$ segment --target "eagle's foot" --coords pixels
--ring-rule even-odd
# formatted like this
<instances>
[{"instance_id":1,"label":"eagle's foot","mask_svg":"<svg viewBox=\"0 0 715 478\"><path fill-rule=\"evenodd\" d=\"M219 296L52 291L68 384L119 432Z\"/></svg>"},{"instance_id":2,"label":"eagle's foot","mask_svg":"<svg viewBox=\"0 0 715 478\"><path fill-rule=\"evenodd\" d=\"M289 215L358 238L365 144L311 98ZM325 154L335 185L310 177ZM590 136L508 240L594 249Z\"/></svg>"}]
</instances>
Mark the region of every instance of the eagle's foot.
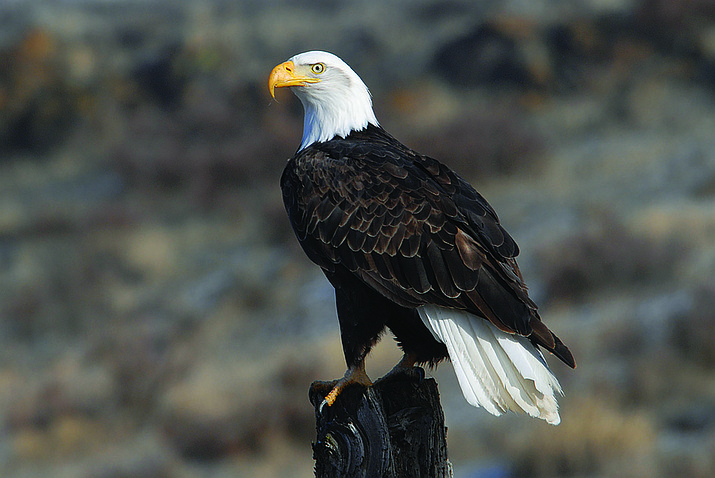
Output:
<instances>
[{"instance_id":1,"label":"eagle's foot","mask_svg":"<svg viewBox=\"0 0 715 478\"><path fill-rule=\"evenodd\" d=\"M423 368L415 366L416 362L416 355L412 354L405 354L402 358L389 372L379 379L379 381L388 380L400 375L406 375L417 378L421 381L423 381L425 377L425 372Z\"/></svg>"},{"instance_id":2,"label":"eagle's foot","mask_svg":"<svg viewBox=\"0 0 715 478\"><path fill-rule=\"evenodd\" d=\"M329 390L319 407L319 411L322 415L325 406L332 406L341 392L347 387L354 384L358 384L367 387L374 385L365 372L364 364L360 364L349 368L344 377L338 380L329 382L319 381L314 382L311 386L311 390L321 390L325 391Z\"/></svg>"}]
</instances>

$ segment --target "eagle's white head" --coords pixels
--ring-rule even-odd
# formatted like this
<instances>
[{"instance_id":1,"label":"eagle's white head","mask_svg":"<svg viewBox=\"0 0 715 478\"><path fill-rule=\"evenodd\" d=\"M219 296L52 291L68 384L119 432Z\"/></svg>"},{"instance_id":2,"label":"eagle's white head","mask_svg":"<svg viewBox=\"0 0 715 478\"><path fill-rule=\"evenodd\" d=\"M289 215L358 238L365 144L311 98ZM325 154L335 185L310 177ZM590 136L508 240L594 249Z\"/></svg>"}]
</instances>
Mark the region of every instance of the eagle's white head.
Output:
<instances>
[{"instance_id":1,"label":"eagle's white head","mask_svg":"<svg viewBox=\"0 0 715 478\"><path fill-rule=\"evenodd\" d=\"M311 51L296 55L273 69L269 78L269 91L275 99L275 88L289 87L301 101L305 111L303 136L299 151L315 142L325 142L337 136L344 138L353 131L359 131L366 128L369 124L378 125L372 106L371 96L367 87L360 78L345 62L335 55L324 51Z\"/></svg>"}]
</instances>

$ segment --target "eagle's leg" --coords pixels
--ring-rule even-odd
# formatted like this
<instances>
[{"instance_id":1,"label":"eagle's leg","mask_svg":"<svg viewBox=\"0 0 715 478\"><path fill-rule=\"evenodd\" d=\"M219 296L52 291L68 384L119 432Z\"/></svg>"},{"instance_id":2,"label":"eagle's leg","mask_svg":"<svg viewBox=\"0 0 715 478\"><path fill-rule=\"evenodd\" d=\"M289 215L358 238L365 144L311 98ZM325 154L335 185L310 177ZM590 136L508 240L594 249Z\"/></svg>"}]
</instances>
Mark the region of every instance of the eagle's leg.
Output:
<instances>
[{"instance_id":1,"label":"eagle's leg","mask_svg":"<svg viewBox=\"0 0 715 478\"><path fill-rule=\"evenodd\" d=\"M412 352L405 352L401 360L393 367L391 371L386 374L386 376L412 369L417 362L418 357L416 353Z\"/></svg>"},{"instance_id":2,"label":"eagle's leg","mask_svg":"<svg viewBox=\"0 0 715 478\"><path fill-rule=\"evenodd\" d=\"M368 323L361 329L358 323L347 322L344 315L339 314L341 327L341 336L345 358L348 368L343 378L332 382L323 382L321 386L331 386L330 390L321 404L320 411L326 406L332 406L341 392L347 387L353 384L359 384L367 387L372 386L372 382L366 373L365 364L366 357L379 335L379 329L373 324ZM340 296L338 293L338 312L342 311Z\"/></svg>"},{"instance_id":3,"label":"eagle's leg","mask_svg":"<svg viewBox=\"0 0 715 478\"><path fill-rule=\"evenodd\" d=\"M424 376L424 370L420 367L416 367L418 360L418 355L413 352L405 352L402 358L389 372L379 379L381 381L392 377L399 374L405 374L418 377L423 380Z\"/></svg>"},{"instance_id":4,"label":"eagle's leg","mask_svg":"<svg viewBox=\"0 0 715 478\"><path fill-rule=\"evenodd\" d=\"M356 383L367 387L373 385L365 371L365 360L372 347L377 341L385 325L384 315L386 310L390 310L394 306L386 299L365 285L350 272L337 266L335 271L324 271L327 277L335 288L336 303L344 355L348 369L344 377L334 382L315 382L311 388L322 390L330 389L321 405L320 410L326 405L332 406L340 393L348 386Z\"/></svg>"}]
</instances>

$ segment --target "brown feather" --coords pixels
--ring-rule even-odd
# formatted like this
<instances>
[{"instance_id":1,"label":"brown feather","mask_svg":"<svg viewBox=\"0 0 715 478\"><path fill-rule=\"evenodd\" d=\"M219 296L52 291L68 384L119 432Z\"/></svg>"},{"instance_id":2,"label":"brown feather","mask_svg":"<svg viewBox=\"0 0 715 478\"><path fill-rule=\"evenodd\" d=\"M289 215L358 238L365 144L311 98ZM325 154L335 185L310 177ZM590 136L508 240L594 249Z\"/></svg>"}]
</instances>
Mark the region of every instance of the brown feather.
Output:
<instances>
[{"instance_id":1,"label":"brown feather","mask_svg":"<svg viewBox=\"0 0 715 478\"><path fill-rule=\"evenodd\" d=\"M474 240L463 232L461 229L458 229L455 238L455 245L464 265L472 271L476 271L480 269L483 263L484 255Z\"/></svg>"}]
</instances>

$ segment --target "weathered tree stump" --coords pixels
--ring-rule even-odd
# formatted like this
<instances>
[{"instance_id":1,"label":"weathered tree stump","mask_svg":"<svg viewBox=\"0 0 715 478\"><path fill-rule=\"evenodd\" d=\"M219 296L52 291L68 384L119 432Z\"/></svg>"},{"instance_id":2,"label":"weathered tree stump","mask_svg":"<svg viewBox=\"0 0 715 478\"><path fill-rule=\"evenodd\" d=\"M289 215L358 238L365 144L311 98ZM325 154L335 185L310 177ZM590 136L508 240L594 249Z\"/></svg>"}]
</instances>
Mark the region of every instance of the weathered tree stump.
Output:
<instances>
[{"instance_id":1,"label":"weathered tree stump","mask_svg":"<svg viewBox=\"0 0 715 478\"><path fill-rule=\"evenodd\" d=\"M446 431L436 380L424 378L424 371L419 370L417 374L397 373L380 380L367 389L359 385L350 386L344 390L333 405L320 411L320 405L324 398L323 389L315 384L310 388L310 401L315 406L317 439L313 446L315 465L316 478L400 478L404 477L443 478L453 477L452 468L447 456Z\"/></svg>"}]
</instances>

